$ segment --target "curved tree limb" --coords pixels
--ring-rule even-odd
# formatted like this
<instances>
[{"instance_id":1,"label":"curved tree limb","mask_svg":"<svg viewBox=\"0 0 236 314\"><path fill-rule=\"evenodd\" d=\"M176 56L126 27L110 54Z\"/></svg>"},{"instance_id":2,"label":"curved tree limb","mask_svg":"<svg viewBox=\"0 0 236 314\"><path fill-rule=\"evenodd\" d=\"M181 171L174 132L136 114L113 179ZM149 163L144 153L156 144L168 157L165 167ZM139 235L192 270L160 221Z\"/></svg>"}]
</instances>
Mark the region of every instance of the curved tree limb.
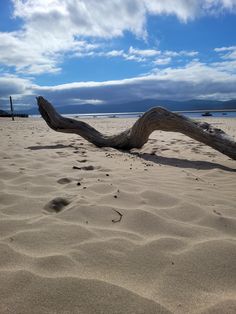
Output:
<instances>
[{"instance_id":1,"label":"curved tree limb","mask_svg":"<svg viewBox=\"0 0 236 314\"><path fill-rule=\"evenodd\" d=\"M184 134L217 150L235 160L236 160L236 142L221 130L212 127L212 126L205 122L201 123L171 112L161 107L152 108L137 120L132 127L118 134L110 136L101 133L87 123L73 119L61 116L48 101L41 96L37 97L37 101L41 115L51 129L60 132L78 134L90 142L99 147L110 147L124 149L140 148L147 142L150 135L154 130L159 130L175 132L179 132Z\"/></svg>"}]
</instances>

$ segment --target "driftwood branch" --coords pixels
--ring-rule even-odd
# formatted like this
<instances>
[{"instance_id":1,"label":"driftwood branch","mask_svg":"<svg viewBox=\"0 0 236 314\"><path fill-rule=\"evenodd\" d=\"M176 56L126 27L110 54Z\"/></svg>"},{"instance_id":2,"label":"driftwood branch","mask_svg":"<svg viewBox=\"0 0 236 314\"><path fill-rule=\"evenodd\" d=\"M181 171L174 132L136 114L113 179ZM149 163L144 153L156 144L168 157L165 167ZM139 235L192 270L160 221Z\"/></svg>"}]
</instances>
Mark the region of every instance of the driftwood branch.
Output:
<instances>
[{"instance_id":1,"label":"driftwood branch","mask_svg":"<svg viewBox=\"0 0 236 314\"><path fill-rule=\"evenodd\" d=\"M73 119L61 116L47 100L40 96L37 99L40 113L50 128L59 132L78 134L90 142L99 147L111 147L121 149L125 149L140 148L147 142L150 135L153 131L158 130L177 132L184 134L217 150L235 160L236 160L236 142L221 130L213 127L207 123L198 122L177 114L171 112L161 107L152 108L140 117L131 128L124 131L118 134L110 136L101 133L87 123Z\"/></svg>"}]
</instances>

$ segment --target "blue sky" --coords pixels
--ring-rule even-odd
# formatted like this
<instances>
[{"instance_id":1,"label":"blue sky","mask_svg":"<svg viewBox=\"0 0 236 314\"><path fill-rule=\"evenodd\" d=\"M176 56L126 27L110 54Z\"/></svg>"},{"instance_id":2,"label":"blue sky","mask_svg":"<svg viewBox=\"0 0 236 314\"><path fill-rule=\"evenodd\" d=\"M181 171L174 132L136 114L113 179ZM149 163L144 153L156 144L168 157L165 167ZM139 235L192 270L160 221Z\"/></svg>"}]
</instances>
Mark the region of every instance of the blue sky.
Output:
<instances>
[{"instance_id":1,"label":"blue sky","mask_svg":"<svg viewBox=\"0 0 236 314\"><path fill-rule=\"evenodd\" d=\"M236 0L84 0L5 0L0 2L0 106L4 110L8 105L8 99L11 94L17 109L23 109L35 106L35 96L41 95L47 98L57 106L68 104L73 105L91 103L98 105L103 103L112 104L153 98L158 99L184 100L191 99L216 99L221 100L236 99Z\"/></svg>"}]
</instances>

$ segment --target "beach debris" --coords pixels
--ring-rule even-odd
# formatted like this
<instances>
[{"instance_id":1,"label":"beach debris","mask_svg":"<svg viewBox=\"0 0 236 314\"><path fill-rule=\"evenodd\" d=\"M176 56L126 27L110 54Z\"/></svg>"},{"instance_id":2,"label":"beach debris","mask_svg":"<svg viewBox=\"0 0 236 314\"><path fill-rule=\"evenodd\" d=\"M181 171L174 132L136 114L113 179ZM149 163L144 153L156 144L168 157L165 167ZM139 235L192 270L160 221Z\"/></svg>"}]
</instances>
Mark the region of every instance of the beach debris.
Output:
<instances>
[{"instance_id":1,"label":"beach debris","mask_svg":"<svg viewBox=\"0 0 236 314\"><path fill-rule=\"evenodd\" d=\"M81 170L81 167L73 166L72 169Z\"/></svg>"},{"instance_id":2,"label":"beach debris","mask_svg":"<svg viewBox=\"0 0 236 314\"><path fill-rule=\"evenodd\" d=\"M116 223L120 222L123 216L123 214L121 214L118 210L114 209L111 210L115 211L119 216L119 218L117 219L112 219L113 224L114 223Z\"/></svg>"},{"instance_id":3,"label":"beach debris","mask_svg":"<svg viewBox=\"0 0 236 314\"><path fill-rule=\"evenodd\" d=\"M57 183L62 184L67 184L71 182L72 181L68 178L62 178L58 180Z\"/></svg>"},{"instance_id":4,"label":"beach debris","mask_svg":"<svg viewBox=\"0 0 236 314\"><path fill-rule=\"evenodd\" d=\"M81 167L75 166L71 167L74 169L81 170L85 170L90 171L95 169L94 166L93 166L89 165L91 166L87 166Z\"/></svg>"},{"instance_id":5,"label":"beach debris","mask_svg":"<svg viewBox=\"0 0 236 314\"><path fill-rule=\"evenodd\" d=\"M219 216L221 216L223 215L219 212L215 210L212 211Z\"/></svg>"},{"instance_id":6,"label":"beach debris","mask_svg":"<svg viewBox=\"0 0 236 314\"><path fill-rule=\"evenodd\" d=\"M96 169L93 167L95 166L89 165L91 166L85 166L80 168L83 170L88 170L88 171Z\"/></svg>"},{"instance_id":7,"label":"beach debris","mask_svg":"<svg viewBox=\"0 0 236 314\"><path fill-rule=\"evenodd\" d=\"M226 155L232 159L236 160L236 143L234 139L229 137L226 133L219 129L217 129L207 123L198 122L184 116L172 112L162 107L156 107L149 110L138 119L131 128L117 134L111 136L103 134L85 122L61 116L54 108L51 103L41 96L37 97L37 99L40 113L50 128L58 132L70 133L74 133L81 136L98 147L110 147L120 149L130 150L133 148L140 148L148 141L150 134L154 131L158 130L174 132L179 132L193 139L203 143Z\"/></svg>"},{"instance_id":8,"label":"beach debris","mask_svg":"<svg viewBox=\"0 0 236 314\"><path fill-rule=\"evenodd\" d=\"M83 160L77 160L78 162L83 163L87 162L87 160L85 159L81 159Z\"/></svg>"},{"instance_id":9,"label":"beach debris","mask_svg":"<svg viewBox=\"0 0 236 314\"><path fill-rule=\"evenodd\" d=\"M61 197L57 197L53 199L48 203L46 204L44 208L47 212L52 213L57 213L61 211L65 206L69 205L70 202L66 199Z\"/></svg>"}]
</instances>

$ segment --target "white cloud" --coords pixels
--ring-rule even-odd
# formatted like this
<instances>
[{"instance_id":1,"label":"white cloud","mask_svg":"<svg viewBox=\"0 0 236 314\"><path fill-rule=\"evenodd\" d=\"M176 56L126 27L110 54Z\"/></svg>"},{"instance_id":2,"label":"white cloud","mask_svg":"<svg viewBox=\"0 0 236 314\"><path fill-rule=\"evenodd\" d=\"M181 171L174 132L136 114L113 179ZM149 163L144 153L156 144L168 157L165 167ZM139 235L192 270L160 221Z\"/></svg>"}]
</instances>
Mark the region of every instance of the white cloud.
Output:
<instances>
[{"instance_id":1,"label":"white cloud","mask_svg":"<svg viewBox=\"0 0 236 314\"><path fill-rule=\"evenodd\" d=\"M31 92L34 85L33 85L29 79L20 78L14 75L2 75L0 78L0 99L3 100L9 99L10 94L11 95L15 95L15 97L21 97L26 95Z\"/></svg>"},{"instance_id":2,"label":"white cloud","mask_svg":"<svg viewBox=\"0 0 236 314\"><path fill-rule=\"evenodd\" d=\"M90 56L92 57L96 56L112 58L121 57L126 60L130 61L141 62L146 62L147 64L164 65L169 64L172 60L172 58L181 58L185 57L190 58L194 57L198 55L198 51L188 51L184 50L178 51L168 51L162 50L164 51L153 49L141 49L130 46L127 51L121 50L102 51L102 52L98 51L94 51L85 53L77 54L74 56L81 57L86 57Z\"/></svg>"},{"instance_id":3,"label":"white cloud","mask_svg":"<svg viewBox=\"0 0 236 314\"><path fill-rule=\"evenodd\" d=\"M166 50L168 51L163 51L163 53L165 56L174 57L184 56L187 57L192 57L197 56L199 52L195 51L188 51L184 50L178 51L170 51Z\"/></svg>"},{"instance_id":4,"label":"white cloud","mask_svg":"<svg viewBox=\"0 0 236 314\"><path fill-rule=\"evenodd\" d=\"M15 8L15 15L26 20L29 24L33 24L35 28L42 27L44 28L43 21L46 25L45 26L54 32L61 31L62 26L68 34L97 37L105 37L109 38L114 36L118 36L122 35L124 30L128 30L138 35L143 35L145 19L145 9L142 0L105 0L101 1L93 0L50 0L45 4L45 0L32 1L34 0L14 0Z\"/></svg>"},{"instance_id":5,"label":"white cloud","mask_svg":"<svg viewBox=\"0 0 236 314\"><path fill-rule=\"evenodd\" d=\"M216 48L213 50L217 52L222 52L236 50L236 46L232 46L228 47L224 47Z\"/></svg>"},{"instance_id":6,"label":"white cloud","mask_svg":"<svg viewBox=\"0 0 236 314\"><path fill-rule=\"evenodd\" d=\"M225 12L226 11L235 12L236 8L236 4L235 0L202 0L199 2L202 2L202 10L209 14L220 14Z\"/></svg>"},{"instance_id":7,"label":"white cloud","mask_svg":"<svg viewBox=\"0 0 236 314\"><path fill-rule=\"evenodd\" d=\"M0 50L0 63L5 64L11 67L16 67L17 71L24 71L31 72L31 68L35 65L43 68L39 70L41 72L46 65L49 72L54 72L56 69L57 71L56 62L53 57L45 54L41 53L41 49L39 50L34 46L30 46L30 41L26 40L24 34L20 32L15 32L11 33L0 33L0 43L1 41Z\"/></svg>"},{"instance_id":8,"label":"white cloud","mask_svg":"<svg viewBox=\"0 0 236 314\"><path fill-rule=\"evenodd\" d=\"M110 51L104 54L109 57L114 57L123 56L124 55L124 51L122 50L114 50Z\"/></svg>"},{"instance_id":9,"label":"white cloud","mask_svg":"<svg viewBox=\"0 0 236 314\"><path fill-rule=\"evenodd\" d=\"M140 77L116 81L96 82L82 82L51 87L42 87L38 86L35 90L36 94L41 94L49 99L59 106L71 103L71 99L80 98L80 104L82 99L86 100L91 98L96 99L108 104L135 101L142 99L162 99L183 100L201 98L210 98L223 99L236 98L235 83L236 85L236 74L233 75L215 66L211 67L198 62L193 62L182 68L168 68L163 70L159 70L155 73Z\"/></svg>"},{"instance_id":10,"label":"white cloud","mask_svg":"<svg viewBox=\"0 0 236 314\"><path fill-rule=\"evenodd\" d=\"M192 61L183 67L156 69L153 73L140 77L136 77L128 79L99 82L77 82L52 86L41 86L31 83L30 80L26 80L12 76L6 77L0 79L0 95L4 95L0 98L0 104L9 104L8 96L12 94L16 105L24 104L24 106L35 104L35 96L41 95L53 102L56 106L87 103L93 103L98 106L103 103L112 104L153 98L158 99L184 100L191 99L229 99L236 98L236 61L230 59L229 61L217 62L207 65L198 61Z\"/></svg>"},{"instance_id":11,"label":"white cloud","mask_svg":"<svg viewBox=\"0 0 236 314\"><path fill-rule=\"evenodd\" d=\"M61 38L55 37L55 35L48 32L29 28L23 31L8 33L0 32L0 63L9 67L15 67L17 72L37 74L48 72L58 72L60 69L58 65L62 59L62 53L67 51L69 49L72 53L79 52L86 52L91 49L94 49L94 45L89 44L84 41L74 41L73 38L69 39L66 38L66 34L61 34Z\"/></svg>"},{"instance_id":12,"label":"white cloud","mask_svg":"<svg viewBox=\"0 0 236 314\"><path fill-rule=\"evenodd\" d=\"M152 49L136 49L131 46L130 46L129 50L129 54L131 55L135 55L143 57L153 57L161 54L162 53L158 50Z\"/></svg>"},{"instance_id":13,"label":"white cloud","mask_svg":"<svg viewBox=\"0 0 236 314\"><path fill-rule=\"evenodd\" d=\"M88 41L88 38L110 38L118 36L123 36L124 32L129 31L139 37L145 38L147 36L146 23L148 15L174 15L182 21L186 22L199 16L209 14L215 14L226 11L236 12L236 0L175 0L173 6L173 0L105 0L101 1L93 0L40 0L36 1L32 0L12 0L14 7L13 16L22 19L24 24L21 30L13 32L4 32L0 33L0 63L6 66L15 67L17 72L36 74L40 74L46 72L56 72L60 71L60 63L62 62L64 53L76 54L77 56L90 55L94 54L97 46ZM126 57L129 60L135 60L141 63L144 58L158 54L158 50L147 49L141 50L137 50L132 53L128 53Z\"/></svg>"},{"instance_id":14,"label":"white cloud","mask_svg":"<svg viewBox=\"0 0 236 314\"><path fill-rule=\"evenodd\" d=\"M230 53L229 53L225 55L224 54L224 59L229 59L236 60L236 49Z\"/></svg>"},{"instance_id":15,"label":"white cloud","mask_svg":"<svg viewBox=\"0 0 236 314\"><path fill-rule=\"evenodd\" d=\"M5 74L2 74L0 78L0 109L9 109L9 95L13 96L14 103L14 107L16 108L18 107L22 109L23 108L31 107L32 105L32 98L34 98L34 91L35 86L31 81L30 79L26 79L18 77L14 75Z\"/></svg>"},{"instance_id":16,"label":"white cloud","mask_svg":"<svg viewBox=\"0 0 236 314\"><path fill-rule=\"evenodd\" d=\"M232 74L235 75L236 73L236 58L233 60L228 60L221 62L223 61L219 62L216 62L212 63L212 66L216 67L218 70L223 71L227 71L227 72Z\"/></svg>"},{"instance_id":17,"label":"white cloud","mask_svg":"<svg viewBox=\"0 0 236 314\"><path fill-rule=\"evenodd\" d=\"M199 9L199 4L200 0L197 1L193 0L192 1L180 0L173 1L169 0L165 1L153 0L152 1L148 0L144 0L147 9L150 14L157 15L165 14L168 15L175 15L181 20L186 22L189 19L193 19L197 13Z\"/></svg>"},{"instance_id":18,"label":"white cloud","mask_svg":"<svg viewBox=\"0 0 236 314\"><path fill-rule=\"evenodd\" d=\"M149 13L155 15L159 15L163 14L170 15L174 15L184 22L194 19L199 16L220 14L225 11L236 12L236 0L174 0L176 1L170 0L162 0L164 1L156 0L143 0L146 6Z\"/></svg>"},{"instance_id":19,"label":"white cloud","mask_svg":"<svg viewBox=\"0 0 236 314\"><path fill-rule=\"evenodd\" d=\"M154 65L166 65L170 63L171 62L171 58L169 57L165 57L163 58L159 58L153 61Z\"/></svg>"},{"instance_id":20,"label":"white cloud","mask_svg":"<svg viewBox=\"0 0 236 314\"><path fill-rule=\"evenodd\" d=\"M213 50L220 53L220 57L223 59L228 60L226 59L232 60L236 60L236 46L229 46L231 47L226 47L216 48Z\"/></svg>"}]
</instances>

